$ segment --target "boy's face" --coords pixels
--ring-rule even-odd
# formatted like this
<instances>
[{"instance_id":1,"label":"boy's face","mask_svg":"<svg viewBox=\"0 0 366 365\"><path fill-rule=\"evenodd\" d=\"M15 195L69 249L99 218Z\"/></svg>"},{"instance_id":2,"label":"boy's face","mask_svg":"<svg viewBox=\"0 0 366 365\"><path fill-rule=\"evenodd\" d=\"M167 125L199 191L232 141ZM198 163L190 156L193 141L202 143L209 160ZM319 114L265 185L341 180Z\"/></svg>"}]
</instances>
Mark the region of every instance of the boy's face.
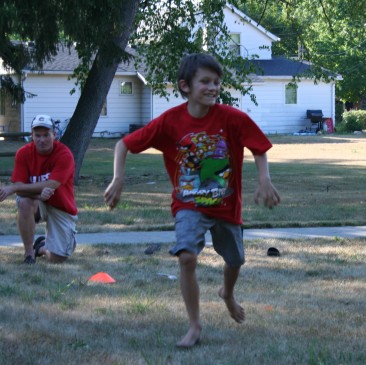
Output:
<instances>
[{"instance_id":1,"label":"boy's face","mask_svg":"<svg viewBox=\"0 0 366 365\"><path fill-rule=\"evenodd\" d=\"M208 108L215 105L220 93L220 77L213 71L209 69L205 68L199 68L196 73L192 80L189 86L184 80L180 80L180 86L183 91L188 95L188 102L192 104L193 103L203 108Z\"/></svg>"}]
</instances>

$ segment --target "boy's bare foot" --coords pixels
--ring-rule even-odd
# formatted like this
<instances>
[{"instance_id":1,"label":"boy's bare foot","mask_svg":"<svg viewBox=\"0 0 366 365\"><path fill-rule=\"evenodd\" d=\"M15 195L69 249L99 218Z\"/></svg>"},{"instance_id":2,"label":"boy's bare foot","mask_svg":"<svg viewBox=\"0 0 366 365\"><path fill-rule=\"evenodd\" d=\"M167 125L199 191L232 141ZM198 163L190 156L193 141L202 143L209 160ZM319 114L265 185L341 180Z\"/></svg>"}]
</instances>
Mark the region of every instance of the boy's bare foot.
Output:
<instances>
[{"instance_id":1,"label":"boy's bare foot","mask_svg":"<svg viewBox=\"0 0 366 365\"><path fill-rule=\"evenodd\" d=\"M221 288L218 293L221 299L222 298L223 299L231 316L237 323L241 323L244 322L245 318L245 313L243 308L236 301L234 297L225 297L223 293L224 289L225 288Z\"/></svg>"},{"instance_id":2,"label":"boy's bare foot","mask_svg":"<svg viewBox=\"0 0 366 365\"><path fill-rule=\"evenodd\" d=\"M177 342L176 346L180 348L185 348L187 349L192 347L198 344L200 340L201 329L200 325L199 327L190 327L186 335L178 342Z\"/></svg>"}]
</instances>

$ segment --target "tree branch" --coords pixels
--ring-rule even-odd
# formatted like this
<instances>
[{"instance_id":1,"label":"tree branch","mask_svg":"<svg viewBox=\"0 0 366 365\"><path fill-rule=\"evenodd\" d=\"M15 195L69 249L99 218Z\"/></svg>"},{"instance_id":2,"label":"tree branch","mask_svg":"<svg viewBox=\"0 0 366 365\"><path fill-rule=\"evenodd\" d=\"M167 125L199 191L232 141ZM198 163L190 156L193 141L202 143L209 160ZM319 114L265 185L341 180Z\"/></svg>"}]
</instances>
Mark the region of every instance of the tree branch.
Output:
<instances>
[{"instance_id":1,"label":"tree branch","mask_svg":"<svg viewBox=\"0 0 366 365\"><path fill-rule=\"evenodd\" d=\"M259 21L257 23L258 26L261 22L265 14L269 0L266 0L265 5L264 3L264 8L261 14Z\"/></svg>"},{"instance_id":2,"label":"tree branch","mask_svg":"<svg viewBox=\"0 0 366 365\"><path fill-rule=\"evenodd\" d=\"M320 3L323 11L323 13L325 17L330 28L330 32L331 30L332 34L334 34L334 30L332 26L331 22L326 12L325 5L324 7L323 0L319 0Z\"/></svg>"}]
</instances>

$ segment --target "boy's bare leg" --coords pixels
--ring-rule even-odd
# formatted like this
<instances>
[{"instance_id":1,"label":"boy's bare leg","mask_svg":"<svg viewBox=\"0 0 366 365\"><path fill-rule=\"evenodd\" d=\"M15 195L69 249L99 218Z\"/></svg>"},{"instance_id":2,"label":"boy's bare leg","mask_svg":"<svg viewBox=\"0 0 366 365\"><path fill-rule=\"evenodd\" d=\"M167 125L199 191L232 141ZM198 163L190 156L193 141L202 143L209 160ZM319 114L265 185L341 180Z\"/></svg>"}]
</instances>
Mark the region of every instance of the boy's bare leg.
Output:
<instances>
[{"instance_id":1,"label":"boy's bare leg","mask_svg":"<svg viewBox=\"0 0 366 365\"><path fill-rule=\"evenodd\" d=\"M180 281L181 291L188 315L189 319L189 329L185 336L177 343L178 347L188 348L196 345L199 341L202 328L199 317L199 288L196 276L197 256L194 254L183 250L179 255L180 273Z\"/></svg>"},{"instance_id":2,"label":"boy's bare leg","mask_svg":"<svg viewBox=\"0 0 366 365\"><path fill-rule=\"evenodd\" d=\"M244 310L240 305L234 298L234 288L240 272L240 267L230 267L225 264L224 271L224 285L219 291L219 295L224 301L227 307L232 318L238 323L244 322L245 318L245 314Z\"/></svg>"}]
</instances>

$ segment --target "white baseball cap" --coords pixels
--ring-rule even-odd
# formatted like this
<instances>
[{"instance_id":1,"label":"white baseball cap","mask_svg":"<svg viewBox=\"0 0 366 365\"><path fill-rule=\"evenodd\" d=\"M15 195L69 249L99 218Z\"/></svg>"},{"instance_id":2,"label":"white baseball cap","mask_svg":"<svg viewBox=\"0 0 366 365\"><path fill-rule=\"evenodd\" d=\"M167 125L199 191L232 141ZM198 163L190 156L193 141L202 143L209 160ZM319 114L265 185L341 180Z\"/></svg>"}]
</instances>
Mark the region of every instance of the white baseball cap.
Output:
<instances>
[{"instance_id":1,"label":"white baseball cap","mask_svg":"<svg viewBox=\"0 0 366 365\"><path fill-rule=\"evenodd\" d=\"M51 117L47 115L36 115L31 124L31 129L38 127L42 127L50 129L54 129L54 125Z\"/></svg>"}]
</instances>

